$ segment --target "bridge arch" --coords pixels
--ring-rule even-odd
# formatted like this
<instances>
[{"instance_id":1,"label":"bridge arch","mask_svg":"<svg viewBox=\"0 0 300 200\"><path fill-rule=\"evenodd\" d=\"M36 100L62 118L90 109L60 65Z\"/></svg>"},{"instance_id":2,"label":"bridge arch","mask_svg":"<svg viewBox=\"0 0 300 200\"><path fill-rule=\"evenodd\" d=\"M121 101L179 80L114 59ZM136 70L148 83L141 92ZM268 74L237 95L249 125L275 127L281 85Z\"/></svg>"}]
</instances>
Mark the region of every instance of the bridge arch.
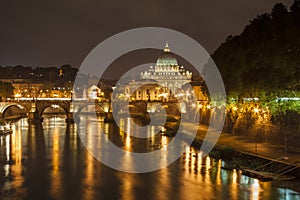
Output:
<instances>
[{"instance_id":1,"label":"bridge arch","mask_svg":"<svg viewBox=\"0 0 300 200\"><path fill-rule=\"evenodd\" d=\"M182 116L185 112L186 111L185 108L186 104L182 105L182 103L148 103L147 108L147 112L149 113L153 113L166 112L166 115L170 117L171 116L175 119L180 120Z\"/></svg>"},{"instance_id":2,"label":"bridge arch","mask_svg":"<svg viewBox=\"0 0 300 200\"><path fill-rule=\"evenodd\" d=\"M180 117L183 113L182 114L182 110L180 106L180 105L172 103L168 104L164 106L166 109L168 115L172 115L178 117Z\"/></svg>"},{"instance_id":3,"label":"bridge arch","mask_svg":"<svg viewBox=\"0 0 300 200\"><path fill-rule=\"evenodd\" d=\"M1 102L0 105L0 111L1 117L5 117L5 113L10 109L13 108L17 108L19 111L24 110L23 113L26 114L24 113L28 113L29 110L30 109L25 106L21 104L15 103L5 102Z\"/></svg>"},{"instance_id":4,"label":"bridge arch","mask_svg":"<svg viewBox=\"0 0 300 200\"><path fill-rule=\"evenodd\" d=\"M55 103L51 103L53 104L48 104L40 105L42 106L38 108L38 112L40 117L42 117L42 116L47 108L59 109L65 112L66 117L69 112L69 107L66 107L66 106Z\"/></svg>"},{"instance_id":5,"label":"bridge arch","mask_svg":"<svg viewBox=\"0 0 300 200\"><path fill-rule=\"evenodd\" d=\"M78 116L82 111L83 113L84 109L88 109L90 107L94 108L92 110L92 111L96 111L96 113L104 114L109 112L109 108L106 107L106 105L99 103L83 103L79 105L76 111L75 111Z\"/></svg>"}]
</instances>

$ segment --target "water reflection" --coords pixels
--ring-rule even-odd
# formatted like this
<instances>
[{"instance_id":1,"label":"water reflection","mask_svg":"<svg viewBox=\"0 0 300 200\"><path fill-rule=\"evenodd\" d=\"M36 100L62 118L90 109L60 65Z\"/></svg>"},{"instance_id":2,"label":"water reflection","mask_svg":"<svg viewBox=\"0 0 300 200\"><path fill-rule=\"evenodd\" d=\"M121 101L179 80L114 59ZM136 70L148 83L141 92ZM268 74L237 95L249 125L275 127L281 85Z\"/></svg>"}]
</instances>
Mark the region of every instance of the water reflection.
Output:
<instances>
[{"instance_id":1,"label":"water reflection","mask_svg":"<svg viewBox=\"0 0 300 200\"><path fill-rule=\"evenodd\" d=\"M134 130L130 127L133 122L129 119L121 119L122 129L118 129L115 125L106 123L101 119L91 119L87 117L82 118L79 127L75 125L65 125L64 118L58 117L54 118L46 118L41 126L28 125L24 118L13 125L13 134L0 137L0 199L90 199L195 199L265 199L269 200L284 199L300 199L298 194L290 190L281 188L274 188L270 182L263 182L244 176L237 170L229 171L223 170L224 163L220 160L214 160L209 157L202 158L202 153L186 145L184 155L171 165L155 172L140 174L134 174L119 172L108 167L95 160L82 144L77 132L77 128L87 129L84 139L87 144L101 149L99 140L107 142L108 138L127 151L144 152L164 148L171 139L154 133L157 127L148 127L149 138L140 141L130 135ZM127 165L133 164L126 153L120 163ZM99 128L104 130L105 138L99 133ZM168 161L166 156L162 161Z\"/></svg>"},{"instance_id":2,"label":"water reflection","mask_svg":"<svg viewBox=\"0 0 300 200\"><path fill-rule=\"evenodd\" d=\"M231 191L231 199L234 200L238 200L238 181L239 183L238 178L238 171L234 169L232 173Z\"/></svg>"}]
</instances>

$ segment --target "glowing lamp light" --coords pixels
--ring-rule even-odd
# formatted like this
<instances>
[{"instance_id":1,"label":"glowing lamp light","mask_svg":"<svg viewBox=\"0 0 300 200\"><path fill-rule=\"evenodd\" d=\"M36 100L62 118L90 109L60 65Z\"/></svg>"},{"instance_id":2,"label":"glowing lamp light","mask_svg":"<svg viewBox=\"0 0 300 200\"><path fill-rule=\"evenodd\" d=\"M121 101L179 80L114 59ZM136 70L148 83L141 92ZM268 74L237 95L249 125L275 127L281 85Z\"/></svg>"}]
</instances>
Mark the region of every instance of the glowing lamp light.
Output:
<instances>
[{"instance_id":1,"label":"glowing lamp light","mask_svg":"<svg viewBox=\"0 0 300 200\"><path fill-rule=\"evenodd\" d=\"M259 183L258 179L254 179L253 187L258 188L259 187Z\"/></svg>"},{"instance_id":2,"label":"glowing lamp light","mask_svg":"<svg viewBox=\"0 0 300 200\"><path fill-rule=\"evenodd\" d=\"M10 124L6 124L5 127L6 129L10 129Z\"/></svg>"},{"instance_id":3,"label":"glowing lamp light","mask_svg":"<svg viewBox=\"0 0 300 200\"><path fill-rule=\"evenodd\" d=\"M24 109L24 107L20 105L16 105L21 109Z\"/></svg>"},{"instance_id":4,"label":"glowing lamp light","mask_svg":"<svg viewBox=\"0 0 300 200\"><path fill-rule=\"evenodd\" d=\"M232 109L235 111L237 111L237 107L235 105Z\"/></svg>"},{"instance_id":5,"label":"glowing lamp light","mask_svg":"<svg viewBox=\"0 0 300 200\"><path fill-rule=\"evenodd\" d=\"M257 113L259 112L259 109L258 108L254 108L254 112Z\"/></svg>"},{"instance_id":6,"label":"glowing lamp light","mask_svg":"<svg viewBox=\"0 0 300 200\"><path fill-rule=\"evenodd\" d=\"M50 106L55 109L59 108L59 105L54 105L56 104Z\"/></svg>"},{"instance_id":7,"label":"glowing lamp light","mask_svg":"<svg viewBox=\"0 0 300 200\"><path fill-rule=\"evenodd\" d=\"M168 95L168 93L163 93L157 96L166 98Z\"/></svg>"},{"instance_id":8,"label":"glowing lamp light","mask_svg":"<svg viewBox=\"0 0 300 200\"><path fill-rule=\"evenodd\" d=\"M14 97L18 98L22 96L22 95L18 93L14 95L16 96Z\"/></svg>"}]
</instances>

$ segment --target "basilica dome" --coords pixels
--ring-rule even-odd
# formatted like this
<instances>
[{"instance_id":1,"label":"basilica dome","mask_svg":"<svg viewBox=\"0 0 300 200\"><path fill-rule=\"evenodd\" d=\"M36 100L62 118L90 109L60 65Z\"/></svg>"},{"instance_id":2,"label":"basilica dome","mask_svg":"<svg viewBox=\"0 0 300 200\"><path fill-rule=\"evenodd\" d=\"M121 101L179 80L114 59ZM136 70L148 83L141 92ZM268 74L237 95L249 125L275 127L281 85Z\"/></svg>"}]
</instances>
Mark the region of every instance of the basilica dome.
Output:
<instances>
[{"instance_id":1,"label":"basilica dome","mask_svg":"<svg viewBox=\"0 0 300 200\"><path fill-rule=\"evenodd\" d=\"M167 42L166 45L164 49L164 52L157 58L156 65L159 66L178 66L178 63L176 58L174 54L170 52L170 49Z\"/></svg>"}]
</instances>

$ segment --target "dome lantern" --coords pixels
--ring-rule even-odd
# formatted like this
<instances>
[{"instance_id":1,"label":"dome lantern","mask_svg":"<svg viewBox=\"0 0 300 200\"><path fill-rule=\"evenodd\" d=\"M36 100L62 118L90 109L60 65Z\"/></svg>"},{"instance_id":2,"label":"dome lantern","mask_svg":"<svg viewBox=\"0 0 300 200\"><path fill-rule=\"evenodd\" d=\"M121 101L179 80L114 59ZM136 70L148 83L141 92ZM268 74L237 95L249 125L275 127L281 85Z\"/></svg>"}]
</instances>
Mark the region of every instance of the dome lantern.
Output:
<instances>
[{"instance_id":1,"label":"dome lantern","mask_svg":"<svg viewBox=\"0 0 300 200\"><path fill-rule=\"evenodd\" d=\"M167 41L164 49L164 51L158 58L156 64L158 66L178 66L178 63L176 58L174 54L170 52L170 49L168 43Z\"/></svg>"},{"instance_id":2,"label":"dome lantern","mask_svg":"<svg viewBox=\"0 0 300 200\"><path fill-rule=\"evenodd\" d=\"M170 48L169 47L168 42L166 42L164 50L164 52L170 52Z\"/></svg>"}]
</instances>

